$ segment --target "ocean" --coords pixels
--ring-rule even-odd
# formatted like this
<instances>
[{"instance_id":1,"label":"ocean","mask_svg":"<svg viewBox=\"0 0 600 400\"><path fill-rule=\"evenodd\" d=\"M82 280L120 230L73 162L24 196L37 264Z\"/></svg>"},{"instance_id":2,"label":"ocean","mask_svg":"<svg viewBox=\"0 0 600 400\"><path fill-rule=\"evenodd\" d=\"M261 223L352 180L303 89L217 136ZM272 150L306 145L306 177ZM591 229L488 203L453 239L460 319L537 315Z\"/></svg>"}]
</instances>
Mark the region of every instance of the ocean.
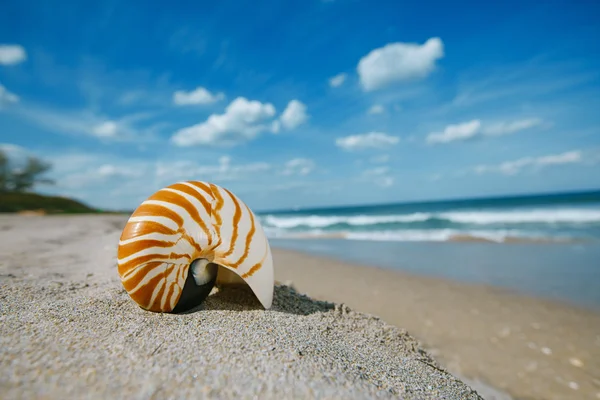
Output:
<instances>
[{"instance_id":1,"label":"ocean","mask_svg":"<svg viewBox=\"0 0 600 400\"><path fill-rule=\"evenodd\" d=\"M397 242L430 241L488 241L492 242L539 241L573 242L574 241L600 241L600 190L590 192L566 193L559 194L426 202L278 211L257 213L268 236L272 238L291 238L300 239L333 238L351 240L393 241Z\"/></svg>"},{"instance_id":2,"label":"ocean","mask_svg":"<svg viewBox=\"0 0 600 400\"><path fill-rule=\"evenodd\" d=\"M600 311L600 191L543 195L362 206L282 211L257 213L272 246L307 252L364 265L392 269L415 274L495 286L526 294L564 302Z\"/></svg>"}]
</instances>

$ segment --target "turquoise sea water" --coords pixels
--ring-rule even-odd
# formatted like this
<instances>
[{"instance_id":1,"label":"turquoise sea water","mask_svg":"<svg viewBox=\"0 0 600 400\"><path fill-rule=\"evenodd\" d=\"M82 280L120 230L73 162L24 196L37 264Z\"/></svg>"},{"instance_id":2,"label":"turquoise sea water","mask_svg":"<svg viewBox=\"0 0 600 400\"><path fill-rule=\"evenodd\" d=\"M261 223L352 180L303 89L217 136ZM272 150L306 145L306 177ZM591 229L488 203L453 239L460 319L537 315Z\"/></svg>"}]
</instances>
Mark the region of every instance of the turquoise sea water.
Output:
<instances>
[{"instance_id":1,"label":"turquoise sea water","mask_svg":"<svg viewBox=\"0 0 600 400\"><path fill-rule=\"evenodd\" d=\"M446 278L471 283L481 283L514 290L522 293L566 302L600 311L600 191L552 195L372 206L287 211L260 213L259 217L273 246L309 252L355 263L404 271L416 274ZM452 241L456 238L486 239L483 241ZM542 243L530 244L528 239L542 240ZM510 239L511 244L501 244Z\"/></svg>"}]
</instances>

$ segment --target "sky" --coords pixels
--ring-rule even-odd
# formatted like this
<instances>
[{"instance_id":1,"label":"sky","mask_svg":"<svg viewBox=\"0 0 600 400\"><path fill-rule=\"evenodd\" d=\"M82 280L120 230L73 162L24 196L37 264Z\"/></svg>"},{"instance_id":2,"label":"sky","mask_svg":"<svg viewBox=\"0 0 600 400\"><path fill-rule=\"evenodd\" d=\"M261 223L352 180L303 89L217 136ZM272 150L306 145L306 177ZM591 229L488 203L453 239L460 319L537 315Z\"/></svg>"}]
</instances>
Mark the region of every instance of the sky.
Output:
<instances>
[{"instance_id":1,"label":"sky","mask_svg":"<svg viewBox=\"0 0 600 400\"><path fill-rule=\"evenodd\" d=\"M204 180L228 188L255 210L397 202L590 189L600 188L600 33L600 5L592 1L402 2L366 0L220 1L145 2L101 0L97 2L5 0L0 7L0 146L16 165L29 155L49 161L55 185L37 185L35 191L73 197L93 206L108 209L133 209L158 189L181 180Z\"/></svg>"}]
</instances>

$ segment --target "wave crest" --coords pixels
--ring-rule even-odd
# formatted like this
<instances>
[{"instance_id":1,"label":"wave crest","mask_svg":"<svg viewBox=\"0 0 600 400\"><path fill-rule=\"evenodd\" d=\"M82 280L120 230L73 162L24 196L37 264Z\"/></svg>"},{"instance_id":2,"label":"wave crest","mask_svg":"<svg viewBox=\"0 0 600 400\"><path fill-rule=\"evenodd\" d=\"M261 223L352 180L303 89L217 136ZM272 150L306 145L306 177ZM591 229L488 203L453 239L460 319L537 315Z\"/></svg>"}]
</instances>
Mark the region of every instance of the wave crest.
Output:
<instances>
[{"instance_id":1,"label":"wave crest","mask_svg":"<svg viewBox=\"0 0 600 400\"><path fill-rule=\"evenodd\" d=\"M600 223L600 210L590 209L536 209L532 210L490 211L456 211L433 213L418 212L407 214L375 215L309 215L305 216L293 215L286 216L280 215L268 215L261 217L265 226L283 229L306 228L325 228L338 225L357 226L364 227L377 225L422 223L427 222L450 226L454 224L469 225L497 225L540 224L579 224Z\"/></svg>"}]
</instances>

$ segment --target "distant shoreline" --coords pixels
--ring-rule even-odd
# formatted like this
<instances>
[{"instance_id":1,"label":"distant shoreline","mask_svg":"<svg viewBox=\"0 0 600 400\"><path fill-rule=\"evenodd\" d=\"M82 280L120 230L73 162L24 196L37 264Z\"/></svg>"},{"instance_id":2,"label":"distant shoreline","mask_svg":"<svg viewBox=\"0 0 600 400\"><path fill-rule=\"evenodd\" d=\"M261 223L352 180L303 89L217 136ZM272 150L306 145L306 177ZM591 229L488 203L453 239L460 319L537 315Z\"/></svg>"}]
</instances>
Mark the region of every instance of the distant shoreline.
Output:
<instances>
[{"instance_id":1,"label":"distant shoreline","mask_svg":"<svg viewBox=\"0 0 600 400\"><path fill-rule=\"evenodd\" d=\"M573 238L541 237L537 238L532 238L512 236L505 237L501 240L495 240L483 237L466 234L454 234L443 240L425 239L414 242L439 243L452 242L475 243L486 243L502 245L505 244L529 244L552 245L564 244L567 245L589 243L593 243L593 239ZM320 240L337 239L363 241L375 241L377 240L359 239L348 239L347 234L343 232L336 232L317 234L311 234L303 232L299 232L296 234L290 234L280 237L273 237L273 239L298 240ZM411 240L391 240L386 242L411 243ZM378 241L385 242L387 240L380 240Z\"/></svg>"}]
</instances>

